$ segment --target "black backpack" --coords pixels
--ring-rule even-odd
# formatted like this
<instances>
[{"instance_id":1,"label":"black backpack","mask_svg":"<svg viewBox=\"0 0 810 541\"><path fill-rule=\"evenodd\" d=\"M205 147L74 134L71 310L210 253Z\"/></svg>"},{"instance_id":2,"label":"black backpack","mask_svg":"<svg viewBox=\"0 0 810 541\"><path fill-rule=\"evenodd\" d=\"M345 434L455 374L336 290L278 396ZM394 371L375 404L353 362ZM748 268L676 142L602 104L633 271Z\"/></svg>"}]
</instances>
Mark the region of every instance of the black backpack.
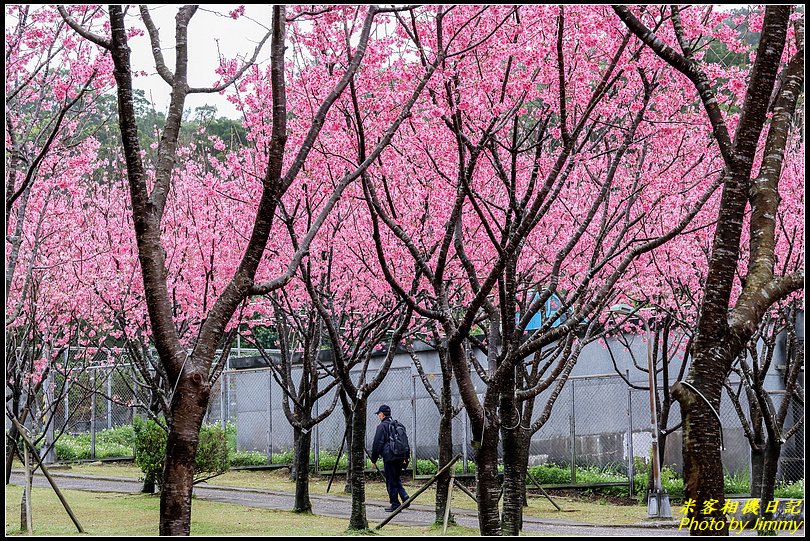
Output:
<instances>
[{"instance_id":1,"label":"black backpack","mask_svg":"<svg viewBox=\"0 0 810 541\"><path fill-rule=\"evenodd\" d=\"M406 431L405 426L396 420L392 420L388 429L388 439L389 449L394 458L401 459L407 458L410 454L410 448Z\"/></svg>"}]
</instances>

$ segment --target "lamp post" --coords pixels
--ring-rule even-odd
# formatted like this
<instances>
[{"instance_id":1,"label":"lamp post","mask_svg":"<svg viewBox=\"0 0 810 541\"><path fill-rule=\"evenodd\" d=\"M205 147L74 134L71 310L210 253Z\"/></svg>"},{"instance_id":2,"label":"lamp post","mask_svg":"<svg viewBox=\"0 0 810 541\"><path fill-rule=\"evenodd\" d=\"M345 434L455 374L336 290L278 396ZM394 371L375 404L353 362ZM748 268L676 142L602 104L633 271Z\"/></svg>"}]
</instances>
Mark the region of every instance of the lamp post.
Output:
<instances>
[{"instance_id":1,"label":"lamp post","mask_svg":"<svg viewBox=\"0 0 810 541\"><path fill-rule=\"evenodd\" d=\"M653 481L653 489L648 495L648 518L671 518L672 516L668 493L663 489L661 483L658 444L659 430L657 412L657 380L652 349L652 331L644 318L640 318L647 333L647 351L649 383L650 413L652 436L652 460L651 469ZM609 312L631 315L636 312L631 306L624 304L619 304L611 307Z\"/></svg>"}]
</instances>

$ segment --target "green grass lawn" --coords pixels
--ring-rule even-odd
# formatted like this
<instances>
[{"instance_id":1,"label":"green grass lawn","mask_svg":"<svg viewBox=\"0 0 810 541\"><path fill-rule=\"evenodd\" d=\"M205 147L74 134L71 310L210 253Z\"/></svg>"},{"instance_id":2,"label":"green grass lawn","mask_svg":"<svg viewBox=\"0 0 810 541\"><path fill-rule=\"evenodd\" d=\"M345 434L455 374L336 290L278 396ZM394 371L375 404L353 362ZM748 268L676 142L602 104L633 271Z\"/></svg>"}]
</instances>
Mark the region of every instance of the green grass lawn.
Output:
<instances>
[{"instance_id":1,"label":"green grass lawn","mask_svg":"<svg viewBox=\"0 0 810 541\"><path fill-rule=\"evenodd\" d=\"M564 512L557 511L547 499L541 496L529 497L529 507L524 509L525 515L543 518L553 518L599 524L613 524L618 525L642 522L647 518L646 505L617 505L609 503L606 499L568 496L553 496ZM295 492L294 482L290 480L288 469L279 470L244 470L230 471L209 481L209 484L216 485ZM124 463L91 463L72 466L64 472L132 478L136 479L141 476L140 470L132 464ZM374 474L366 485L366 499L387 502L388 498L384 482ZM453 491L453 508L476 510L476 504L459 489ZM326 494L328 478L318 475L312 475L310 482L310 493L314 495ZM435 505L435 489L430 488L418 497L414 504L431 506ZM350 498L350 494L343 493L344 477L340 476L334 480L329 494ZM406 490L412 492L425 481L419 480L405 483ZM673 514L678 513L677 508L673 506Z\"/></svg>"},{"instance_id":2,"label":"green grass lawn","mask_svg":"<svg viewBox=\"0 0 810 541\"><path fill-rule=\"evenodd\" d=\"M345 534L349 519L312 515L304 516L290 512L255 508L194 499L192 506L192 519L191 534L196 535L272 535L297 536L333 536ZM145 536L158 534L159 512L159 497L155 495L97 493L65 489L64 494L87 534L95 536ZM51 489L35 487L32 492L33 511L32 509L33 529L35 535L77 535L77 530ZM25 530L20 531L20 500L23 488L9 484L6 488L6 535L25 535ZM389 524L381 531L390 536L414 536L441 535L441 529L426 527L411 527ZM455 526L448 529L448 535L477 535L478 530ZM377 524L370 523L371 529Z\"/></svg>"}]
</instances>

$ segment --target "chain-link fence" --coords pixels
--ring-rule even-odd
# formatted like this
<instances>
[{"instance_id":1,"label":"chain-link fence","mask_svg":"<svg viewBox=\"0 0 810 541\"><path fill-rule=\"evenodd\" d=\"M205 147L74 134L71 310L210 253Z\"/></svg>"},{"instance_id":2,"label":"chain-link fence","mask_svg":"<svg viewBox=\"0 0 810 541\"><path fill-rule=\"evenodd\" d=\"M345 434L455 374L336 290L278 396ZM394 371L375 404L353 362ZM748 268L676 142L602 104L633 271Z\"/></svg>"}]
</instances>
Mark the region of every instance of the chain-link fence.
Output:
<instances>
[{"instance_id":1,"label":"chain-link fence","mask_svg":"<svg viewBox=\"0 0 810 541\"><path fill-rule=\"evenodd\" d=\"M614 483L629 482L636 465L649 462L652 441L649 394L644 380L633 389L618 375L571 376L554 403L546 422L532 435L529 446L529 466L552 463L570 470L571 484L593 483L593 477L582 475L583 470L610 474ZM59 374L52 375L42 399L35 401L33 414L27 423L34 432L50 431L48 442L63 432L72 434L90 433L91 458L95 458L96 435L107 429L132 424L135 415L146 416L137 406L144 404L142 380L136 369L123 362L115 366L86 368L71 374L67 380ZM285 392L269 368L226 370L212 387L206 422L235 425L238 451L258 451L274 462L275 455L293 452L295 434L284 411ZM390 405L394 417L407 426L414 460L437 459L440 410L411 363L402 359L390 369L380 386L368 398L366 446L370 450L377 421L376 406L382 403ZM719 413L723 424L723 464L728 474L750 476L750 446L729 397L724 396ZM312 443L316 465L322 452L337 454L345 435L346 426L336 386L315 403L315 416L333 406L332 414L313 428ZM784 444L778 472L778 482L793 482L804 477L804 430L800 430ZM463 471L467 473L474 458L469 420L463 407L452 421L453 454L461 454ZM664 447L663 465L681 473L681 429L670 432L659 444ZM548 389L536 397L531 421L535 422L548 406L553 388ZM793 399L785 425L786 430L803 418L803 405ZM424 376L436 396L441 394L442 375L434 372ZM677 427L681 421L679 407L674 403L664 426ZM772 391L771 399L777 411L785 397L784 391ZM471 374L477 392L482 396L487 388L476 373ZM459 409L460 399L455 381L451 383L452 405ZM292 381L298 383L302 369L292 368ZM376 370L367 371L366 382L376 376Z\"/></svg>"},{"instance_id":2,"label":"chain-link fence","mask_svg":"<svg viewBox=\"0 0 810 541\"><path fill-rule=\"evenodd\" d=\"M551 463L570 470L570 484L612 484L629 483L632 472L634 450L632 417L627 386L620 377L611 375L589 377L570 377L554 403L547 420L531 438L529 465ZM532 421L536 423L549 405L553 389L548 389L537 397L534 408Z\"/></svg>"}]
</instances>

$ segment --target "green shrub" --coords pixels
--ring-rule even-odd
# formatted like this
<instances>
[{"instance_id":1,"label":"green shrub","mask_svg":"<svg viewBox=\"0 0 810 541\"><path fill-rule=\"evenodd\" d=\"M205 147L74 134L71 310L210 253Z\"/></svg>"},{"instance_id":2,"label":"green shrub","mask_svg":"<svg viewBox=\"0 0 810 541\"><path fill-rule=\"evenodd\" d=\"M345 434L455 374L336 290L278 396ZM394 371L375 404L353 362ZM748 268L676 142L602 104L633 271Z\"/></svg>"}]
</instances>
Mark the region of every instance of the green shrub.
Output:
<instances>
[{"instance_id":1,"label":"green shrub","mask_svg":"<svg viewBox=\"0 0 810 541\"><path fill-rule=\"evenodd\" d=\"M228 443L225 432L220 425L203 425L200 431L197 452L195 458L195 479L209 478L226 472L229 467L229 454Z\"/></svg>"},{"instance_id":2,"label":"green shrub","mask_svg":"<svg viewBox=\"0 0 810 541\"><path fill-rule=\"evenodd\" d=\"M804 498L804 479L791 483L783 483L775 487L774 493L775 497L781 498L800 499Z\"/></svg>"},{"instance_id":3,"label":"green shrub","mask_svg":"<svg viewBox=\"0 0 810 541\"><path fill-rule=\"evenodd\" d=\"M321 452L319 456L319 467L321 471L331 471L334 467L337 459L337 455L330 452ZM348 466L348 459L345 453L342 453L338 466L338 470L345 470Z\"/></svg>"},{"instance_id":4,"label":"green shrub","mask_svg":"<svg viewBox=\"0 0 810 541\"><path fill-rule=\"evenodd\" d=\"M748 473L744 472L738 472L733 475L725 474L724 477L724 494L746 494L750 493L750 482Z\"/></svg>"},{"instance_id":5,"label":"green shrub","mask_svg":"<svg viewBox=\"0 0 810 541\"><path fill-rule=\"evenodd\" d=\"M166 451L167 432L152 419L144 420L136 418L134 422L134 431L136 439L135 463L143 470L146 480L154 480L159 487ZM228 444L225 433L219 425L202 425L195 460L195 483L200 481L225 472L229 467Z\"/></svg>"},{"instance_id":6,"label":"green shrub","mask_svg":"<svg viewBox=\"0 0 810 541\"><path fill-rule=\"evenodd\" d=\"M464 473L463 466L463 461L459 459L456 463L454 467L455 473L458 475ZM476 466L474 462L468 461L467 473L472 474L476 473Z\"/></svg>"},{"instance_id":7,"label":"green shrub","mask_svg":"<svg viewBox=\"0 0 810 541\"><path fill-rule=\"evenodd\" d=\"M69 435L71 434L63 434L56 442L55 447L57 459L61 461L68 461L86 459L90 459L90 454L89 435L86 444L80 440L80 437Z\"/></svg>"},{"instance_id":8,"label":"green shrub","mask_svg":"<svg viewBox=\"0 0 810 541\"><path fill-rule=\"evenodd\" d=\"M120 456L127 456L131 455L135 441L135 436L134 427L130 425L125 425L114 428L103 430L97 433L96 438L97 447L100 444L110 446L118 446L129 449L128 453Z\"/></svg>"},{"instance_id":9,"label":"green shrub","mask_svg":"<svg viewBox=\"0 0 810 541\"><path fill-rule=\"evenodd\" d=\"M257 451L235 451L230 454L230 463L231 467L255 466L266 465L268 462L267 457L264 453Z\"/></svg>"},{"instance_id":10,"label":"green shrub","mask_svg":"<svg viewBox=\"0 0 810 541\"><path fill-rule=\"evenodd\" d=\"M152 419L143 419L136 417L133 420L133 425L136 443L135 448L135 464L143 471L146 482L152 482L160 486L166 449L167 431Z\"/></svg>"},{"instance_id":11,"label":"green shrub","mask_svg":"<svg viewBox=\"0 0 810 541\"><path fill-rule=\"evenodd\" d=\"M273 453L271 460L271 464L284 464L291 465L294 460L294 451L290 450L280 453Z\"/></svg>"},{"instance_id":12,"label":"green shrub","mask_svg":"<svg viewBox=\"0 0 810 541\"><path fill-rule=\"evenodd\" d=\"M416 475L435 475L438 470L437 466L430 460L420 459L416 459Z\"/></svg>"},{"instance_id":13,"label":"green shrub","mask_svg":"<svg viewBox=\"0 0 810 541\"><path fill-rule=\"evenodd\" d=\"M233 453L237 453L237 428L235 423L228 421L225 428L225 433L228 443L229 450Z\"/></svg>"},{"instance_id":14,"label":"green shrub","mask_svg":"<svg viewBox=\"0 0 810 541\"><path fill-rule=\"evenodd\" d=\"M567 484L571 483L571 472L570 467L564 467L553 464L544 464L540 465L529 467L529 471L536 480L541 484Z\"/></svg>"}]
</instances>

